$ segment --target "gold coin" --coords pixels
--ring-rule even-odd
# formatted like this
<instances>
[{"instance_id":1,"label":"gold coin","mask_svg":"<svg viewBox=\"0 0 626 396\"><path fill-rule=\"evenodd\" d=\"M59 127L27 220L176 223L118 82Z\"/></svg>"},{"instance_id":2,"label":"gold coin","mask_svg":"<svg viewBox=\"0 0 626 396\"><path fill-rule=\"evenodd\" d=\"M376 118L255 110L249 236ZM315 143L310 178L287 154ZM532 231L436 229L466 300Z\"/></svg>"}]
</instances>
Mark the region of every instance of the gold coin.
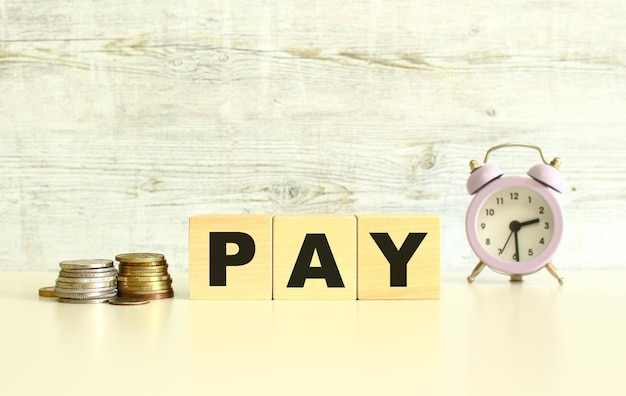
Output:
<instances>
[{"instance_id":1,"label":"gold coin","mask_svg":"<svg viewBox=\"0 0 626 396\"><path fill-rule=\"evenodd\" d=\"M55 288L54 286L50 286L48 287L43 287L39 289L39 296L44 297L56 297L55 292Z\"/></svg>"},{"instance_id":2,"label":"gold coin","mask_svg":"<svg viewBox=\"0 0 626 396\"><path fill-rule=\"evenodd\" d=\"M124 283L124 282L129 283L155 282L161 281L165 281L170 280L170 275L160 275L158 276L118 276L118 281Z\"/></svg>"},{"instance_id":3,"label":"gold coin","mask_svg":"<svg viewBox=\"0 0 626 396\"><path fill-rule=\"evenodd\" d=\"M160 266L167 264L168 263L164 260L162 261L153 261L147 262L149 261L143 262L120 262L120 266L137 267L145 268L149 267Z\"/></svg>"},{"instance_id":4,"label":"gold coin","mask_svg":"<svg viewBox=\"0 0 626 396\"><path fill-rule=\"evenodd\" d=\"M118 274L122 276L149 276L164 275L168 273L168 265L163 265L147 267L131 266L127 266L120 264Z\"/></svg>"},{"instance_id":5,"label":"gold coin","mask_svg":"<svg viewBox=\"0 0 626 396\"><path fill-rule=\"evenodd\" d=\"M166 284L155 285L137 286L130 286L118 285L118 290L122 292L131 292L129 293L138 292L161 292L169 290L171 286L171 282Z\"/></svg>"},{"instance_id":6,"label":"gold coin","mask_svg":"<svg viewBox=\"0 0 626 396\"><path fill-rule=\"evenodd\" d=\"M168 276L169 277L165 280L153 281L129 281L119 280L116 284L123 286L151 286L168 285L172 283L172 279Z\"/></svg>"},{"instance_id":7,"label":"gold coin","mask_svg":"<svg viewBox=\"0 0 626 396\"><path fill-rule=\"evenodd\" d=\"M149 300L148 299L132 297L115 297L109 300L109 304L116 305L139 305L148 304Z\"/></svg>"},{"instance_id":8,"label":"gold coin","mask_svg":"<svg viewBox=\"0 0 626 396\"><path fill-rule=\"evenodd\" d=\"M164 255L159 253L126 253L122 254L118 254L115 258L117 261L129 264L135 264L161 262L165 261Z\"/></svg>"},{"instance_id":9,"label":"gold coin","mask_svg":"<svg viewBox=\"0 0 626 396\"><path fill-rule=\"evenodd\" d=\"M161 299L172 298L174 295L174 291L175 290L171 289L165 292L147 293L142 294L138 293L124 293L120 291L119 294L120 297L126 297L143 298L151 300L156 300Z\"/></svg>"}]
</instances>

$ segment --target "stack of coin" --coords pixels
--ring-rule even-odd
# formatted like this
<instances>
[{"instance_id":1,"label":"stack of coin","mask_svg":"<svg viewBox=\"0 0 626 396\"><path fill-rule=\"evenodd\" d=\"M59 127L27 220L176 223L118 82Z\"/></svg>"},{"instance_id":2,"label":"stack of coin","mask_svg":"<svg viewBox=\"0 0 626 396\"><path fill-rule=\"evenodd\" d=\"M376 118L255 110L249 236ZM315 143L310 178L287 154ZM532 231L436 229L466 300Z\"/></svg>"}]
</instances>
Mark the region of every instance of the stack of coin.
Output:
<instances>
[{"instance_id":1,"label":"stack of coin","mask_svg":"<svg viewBox=\"0 0 626 396\"><path fill-rule=\"evenodd\" d=\"M114 258L119 262L118 281L117 285L118 289L118 295L121 297L127 297L144 298L148 300L155 300L173 297L172 280L168 272L168 265L163 255L158 253L127 253L118 255Z\"/></svg>"},{"instance_id":2,"label":"stack of coin","mask_svg":"<svg viewBox=\"0 0 626 396\"><path fill-rule=\"evenodd\" d=\"M83 260L71 260L63 261L59 263L61 269L55 285L54 294L60 302L84 304L85 303L101 303L106 302L117 295L116 284L116 277L117 273L112 260L102 259L87 259Z\"/></svg>"}]
</instances>

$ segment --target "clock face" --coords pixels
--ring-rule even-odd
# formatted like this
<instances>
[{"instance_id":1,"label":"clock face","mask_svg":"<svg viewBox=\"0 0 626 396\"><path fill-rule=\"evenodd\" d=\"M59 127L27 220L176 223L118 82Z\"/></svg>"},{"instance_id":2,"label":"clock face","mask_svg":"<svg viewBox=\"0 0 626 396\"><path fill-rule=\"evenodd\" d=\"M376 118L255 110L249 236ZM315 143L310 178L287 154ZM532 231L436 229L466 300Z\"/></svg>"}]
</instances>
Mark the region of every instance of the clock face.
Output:
<instances>
[{"instance_id":1,"label":"clock face","mask_svg":"<svg viewBox=\"0 0 626 396\"><path fill-rule=\"evenodd\" d=\"M470 245L481 261L497 271L509 274L526 274L534 272L546 265L552 258L560 243L563 230L563 219L560 207L552 192L545 186L528 177L510 176L494 180L477 192L468 210L466 221L466 231Z\"/></svg>"},{"instance_id":2,"label":"clock face","mask_svg":"<svg viewBox=\"0 0 626 396\"><path fill-rule=\"evenodd\" d=\"M479 208L476 223L476 228L480 242L485 250L492 256L506 262L513 263L526 261L542 253L549 244L552 238L554 227L554 221L552 210L544 198L535 191L525 187L516 186L501 189L491 194Z\"/></svg>"}]
</instances>

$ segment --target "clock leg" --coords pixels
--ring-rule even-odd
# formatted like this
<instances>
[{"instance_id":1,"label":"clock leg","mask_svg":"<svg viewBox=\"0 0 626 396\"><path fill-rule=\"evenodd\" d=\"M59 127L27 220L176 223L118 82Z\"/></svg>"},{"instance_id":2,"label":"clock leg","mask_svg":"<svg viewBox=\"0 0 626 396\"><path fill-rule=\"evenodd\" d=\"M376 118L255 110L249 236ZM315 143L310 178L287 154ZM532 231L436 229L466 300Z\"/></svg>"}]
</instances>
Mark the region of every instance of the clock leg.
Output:
<instances>
[{"instance_id":1,"label":"clock leg","mask_svg":"<svg viewBox=\"0 0 626 396\"><path fill-rule=\"evenodd\" d=\"M556 269L552 263L550 262L546 264L545 267L550 273L554 278L556 278L559 284L562 285L564 284L564 280L557 274Z\"/></svg>"},{"instance_id":2,"label":"clock leg","mask_svg":"<svg viewBox=\"0 0 626 396\"><path fill-rule=\"evenodd\" d=\"M470 283L472 283L476 276L478 276L485 266L485 265L482 261L480 262L479 262L473 270L471 274L467 277L467 281Z\"/></svg>"}]
</instances>

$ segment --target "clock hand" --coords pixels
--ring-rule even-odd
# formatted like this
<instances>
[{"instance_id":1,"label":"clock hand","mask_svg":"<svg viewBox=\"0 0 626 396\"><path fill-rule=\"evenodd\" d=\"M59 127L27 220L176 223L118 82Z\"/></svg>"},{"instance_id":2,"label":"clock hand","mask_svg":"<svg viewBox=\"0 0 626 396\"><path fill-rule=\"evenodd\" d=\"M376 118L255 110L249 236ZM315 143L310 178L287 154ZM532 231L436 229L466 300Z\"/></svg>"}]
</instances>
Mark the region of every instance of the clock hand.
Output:
<instances>
[{"instance_id":1,"label":"clock hand","mask_svg":"<svg viewBox=\"0 0 626 396\"><path fill-rule=\"evenodd\" d=\"M515 259L518 263L520 261L519 252L519 246L518 231L523 227L541 222L539 218L534 219L523 222L516 221L512 221L509 226L511 233L505 244L505 248L512 234L514 234L515 248Z\"/></svg>"},{"instance_id":2,"label":"clock hand","mask_svg":"<svg viewBox=\"0 0 626 396\"><path fill-rule=\"evenodd\" d=\"M514 233L516 237L516 252L517 250L517 231L519 231L522 226L530 222L521 223L517 221L512 221L509 226L509 228L511 231L504 245L500 251L499 256L500 254L501 256ZM530 223L535 222L533 219ZM535 219L538 221L539 221L539 219Z\"/></svg>"},{"instance_id":3,"label":"clock hand","mask_svg":"<svg viewBox=\"0 0 626 396\"><path fill-rule=\"evenodd\" d=\"M514 232L512 230L508 237L504 245L500 250L499 255L502 255L512 236Z\"/></svg>"},{"instance_id":4,"label":"clock hand","mask_svg":"<svg viewBox=\"0 0 626 396\"><path fill-rule=\"evenodd\" d=\"M540 222L540 219L538 218L531 220L520 223L517 224L519 224L518 227L520 228L529 225L535 224Z\"/></svg>"},{"instance_id":5,"label":"clock hand","mask_svg":"<svg viewBox=\"0 0 626 396\"><path fill-rule=\"evenodd\" d=\"M518 232L516 231L514 232L515 240L515 252L516 250L515 257L516 261L518 262L520 261L519 254L519 247L518 236Z\"/></svg>"}]
</instances>

